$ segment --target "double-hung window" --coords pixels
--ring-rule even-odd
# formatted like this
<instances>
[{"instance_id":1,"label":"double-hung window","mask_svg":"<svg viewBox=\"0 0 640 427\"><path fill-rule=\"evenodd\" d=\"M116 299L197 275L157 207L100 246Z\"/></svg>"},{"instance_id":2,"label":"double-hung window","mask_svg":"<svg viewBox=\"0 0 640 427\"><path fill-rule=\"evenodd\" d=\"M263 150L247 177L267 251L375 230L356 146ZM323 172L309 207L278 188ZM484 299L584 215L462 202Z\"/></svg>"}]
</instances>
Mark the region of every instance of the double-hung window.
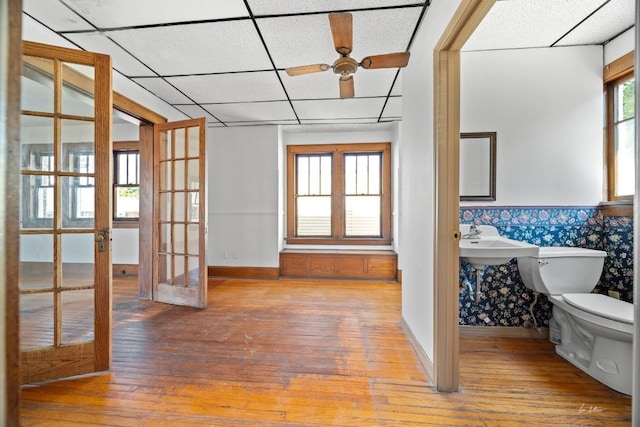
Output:
<instances>
[{"instance_id":1,"label":"double-hung window","mask_svg":"<svg viewBox=\"0 0 640 427\"><path fill-rule=\"evenodd\" d=\"M114 189L113 205L114 213L113 217L115 221L139 220L140 192L140 156L138 150L130 149L119 149L114 151Z\"/></svg>"},{"instance_id":2,"label":"double-hung window","mask_svg":"<svg viewBox=\"0 0 640 427\"><path fill-rule=\"evenodd\" d=\"M631 199L635 192L635 112L635 82L632 63L624 71L605 82L606 96L606 131L608 183L608 200L613 201Z\"/></svg>"},{"instance_id":3,"label":"double-hung window","mask_svg":"<svg viewBox=\"0 0 640 427\"><path fill-rule=\"evenodd\" d=\"M374 143L370 144L343 144L287 146L287 242L305 244L375 244L386 245L391 243L391 174L390 143Z\"/></svg>"}]
</instances>

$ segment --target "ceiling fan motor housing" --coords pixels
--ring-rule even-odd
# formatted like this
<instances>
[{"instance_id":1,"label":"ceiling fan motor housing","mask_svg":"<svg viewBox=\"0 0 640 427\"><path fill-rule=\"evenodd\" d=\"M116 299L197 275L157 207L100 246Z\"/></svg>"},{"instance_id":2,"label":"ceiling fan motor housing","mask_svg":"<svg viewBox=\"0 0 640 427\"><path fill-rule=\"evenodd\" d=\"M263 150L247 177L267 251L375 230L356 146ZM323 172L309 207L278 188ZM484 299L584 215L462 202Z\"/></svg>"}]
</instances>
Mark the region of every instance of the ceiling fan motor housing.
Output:
<instances>
[{"instance_id":1,"label":"ceiling fan motor housing","mask_svg":"<svg viewBox=\"0 0 640 427\"><path fill-rule=\"evenodd\" d=\"M333 69L334 73L342 76L346 76L355 73L357 69L358 65L357 61L352 58L347 56L344 56L339 58L335 61L333 65Z\"/></svg>"}]
</instances>

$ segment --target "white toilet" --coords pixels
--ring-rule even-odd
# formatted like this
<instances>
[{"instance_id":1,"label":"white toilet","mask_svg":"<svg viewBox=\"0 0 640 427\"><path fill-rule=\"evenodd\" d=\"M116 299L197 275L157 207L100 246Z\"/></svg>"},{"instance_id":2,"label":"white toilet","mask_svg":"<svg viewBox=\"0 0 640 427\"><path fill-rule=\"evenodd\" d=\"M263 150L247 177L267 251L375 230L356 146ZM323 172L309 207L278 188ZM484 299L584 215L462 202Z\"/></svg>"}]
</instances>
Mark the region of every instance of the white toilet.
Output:
<instances>
[{"instance_id":1,"label":"white toilet","mask_svg":"<svg viewBox=\"0 0 640 427\"><path fill-rule=\"evenodd\" d=\"M632 391L632 370L633 304L615 299L602 294L591 293L598 281L601 274L606 252L581 248L565 247L540 247L538 257L517 257L520 274L525 285L530 289L545 294L553 305L553 317L550 322L549 337L556 345L555 352L588 374L616 391L630 395Z\"/></svg>"}]
</instances>

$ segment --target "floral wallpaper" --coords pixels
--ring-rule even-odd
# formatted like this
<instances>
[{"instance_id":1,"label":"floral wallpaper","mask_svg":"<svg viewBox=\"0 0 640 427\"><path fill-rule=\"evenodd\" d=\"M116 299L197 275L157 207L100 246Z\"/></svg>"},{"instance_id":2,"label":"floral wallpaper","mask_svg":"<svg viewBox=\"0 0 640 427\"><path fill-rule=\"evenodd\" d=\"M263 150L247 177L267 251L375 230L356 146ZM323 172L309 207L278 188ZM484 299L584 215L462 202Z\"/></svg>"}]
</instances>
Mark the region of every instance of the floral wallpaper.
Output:
<instances>
[{"instance_id":1,"label":"floral wallpaper","mask_svg":"<svg viewBox=\"0 0 640 427\"><path fill-rule=\"evenodd\" d=\"M633 302L633 224L632 217L604 217L604 235L603 239L604 249L608 255L605 261L601 281L596 288L596 292L602 293L606 294L608 290L614 290L620 292L620 299L629 302Z\"/></svg>"},{"instance_id":2,"label":"floral wallpaper","mask_svg":"<svg viewBox=\"0 0 640 427\"><path fill-rule=\"evenodd\" d=\"M516 240L524 241L541 246L574 246L608 251L602 276L595 291L606 294L609 289L618 291L622 300L632 302L633 262L633 226L631 217L610 217L604 218L600 207L475 207L460 208L460 223L474 223L480 225L491 225L497 228L500 235ZM460 325L548 327L552 306L544 295L535 296L534 292L525 287L519 274L517 262L514 258L507 264L485 268L482 278L480 300L476 303L476 274L469 265L461 261L460 278Z\"/></svg>"}]
</instances>

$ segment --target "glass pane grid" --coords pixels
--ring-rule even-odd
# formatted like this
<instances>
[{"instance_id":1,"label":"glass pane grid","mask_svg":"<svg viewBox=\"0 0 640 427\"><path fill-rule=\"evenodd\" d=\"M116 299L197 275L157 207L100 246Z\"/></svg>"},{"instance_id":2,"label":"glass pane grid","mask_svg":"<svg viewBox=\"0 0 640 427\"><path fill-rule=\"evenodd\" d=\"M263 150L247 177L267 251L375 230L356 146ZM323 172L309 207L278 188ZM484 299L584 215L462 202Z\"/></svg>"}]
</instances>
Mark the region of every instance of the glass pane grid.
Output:
<instances>
[{"instance_id":1,"label":"glass pane grid","mask_svg":"<svg viewBox=\"0 0 640 427\"><path fill-rule=\"evenodd\" d=\"M381 153L375 154L345 154L345 195L381 195Z\"/></svg>"},{"instance_id":2,"label":"glass pane grid","mask_svg":"<svg viewBox=\"0 0 640 427\"><path fill-rule=\"evenodd\" d=\"M301 196L331 195L331 155L297 155L297 162L296 178L297 182L297 194Z\"/></svg>"}]
</instances>

